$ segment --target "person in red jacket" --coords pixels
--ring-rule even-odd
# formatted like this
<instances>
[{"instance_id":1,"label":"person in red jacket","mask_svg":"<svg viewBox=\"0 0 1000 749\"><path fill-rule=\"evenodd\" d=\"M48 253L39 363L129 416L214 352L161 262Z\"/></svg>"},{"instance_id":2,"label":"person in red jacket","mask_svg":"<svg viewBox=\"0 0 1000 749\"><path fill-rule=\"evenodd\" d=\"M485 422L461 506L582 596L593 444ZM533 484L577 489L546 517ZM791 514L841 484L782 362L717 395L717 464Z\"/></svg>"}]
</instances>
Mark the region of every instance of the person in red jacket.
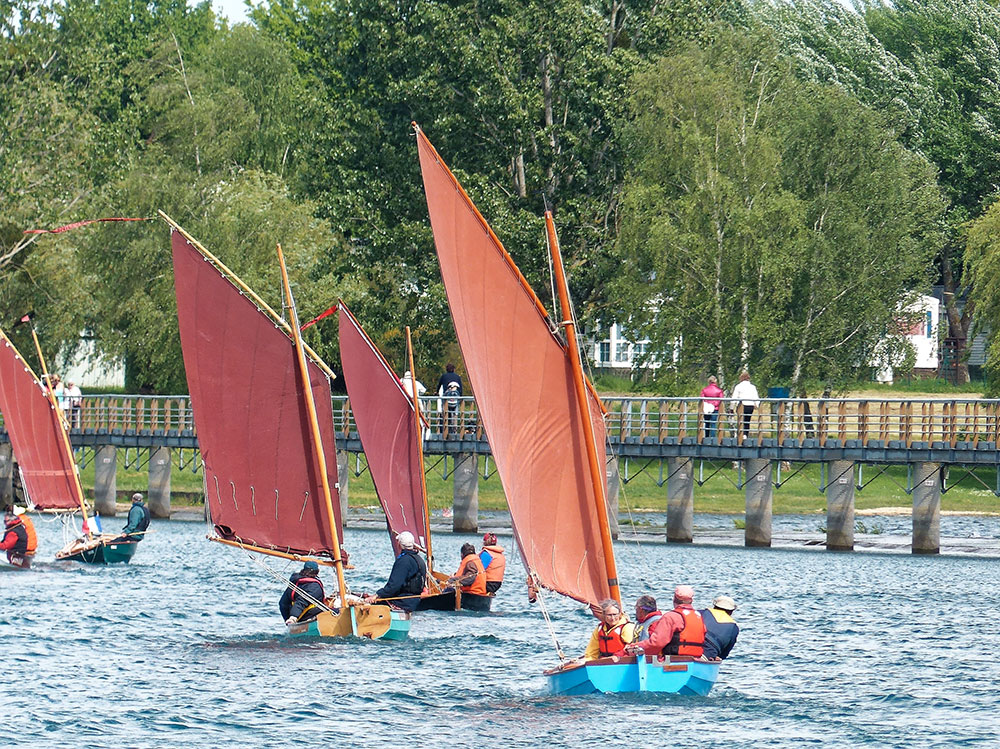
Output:
<instances>
[{"instance_id":1,"label":"person in red jacket","mask_svg":"<svg viewBox=\"0 0 1000 749\"><path fill-rule=\"evenodd\" d=\"M13 565L27 569L30 565L30 558L27 553L28 547L28 534L20 518L8 508L4 518L5 530L2 542L0 542L0 550L6 550L8 562Z\"/></svg>"},{"instance_id":2,"label":"person in red jacket","mask_svg":"<svg viewBox=\"0 0 1000 749\"><path fill-rule=\"evenodd\" d=\"M700 613L693 608L694 589L686 585L680 585L675 589L673 599L674 609L663 614L650 629L648 638L634 643L625 650L631 654L643 653L653 655L683 655L698 657L702 655L705 637L705 627Z\"/></svg>"}]
</instances>

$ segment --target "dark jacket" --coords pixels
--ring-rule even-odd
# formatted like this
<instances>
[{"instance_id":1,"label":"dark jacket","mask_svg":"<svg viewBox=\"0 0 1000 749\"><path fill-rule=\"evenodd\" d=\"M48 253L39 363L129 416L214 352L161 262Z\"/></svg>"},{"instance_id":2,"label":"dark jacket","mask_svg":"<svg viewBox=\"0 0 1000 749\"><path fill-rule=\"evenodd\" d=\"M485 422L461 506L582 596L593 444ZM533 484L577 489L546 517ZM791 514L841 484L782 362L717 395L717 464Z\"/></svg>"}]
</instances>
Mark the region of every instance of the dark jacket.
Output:
<instances>
[{"instance_id":1,"label":"dark jacket","mask_svg":"<svg viewBox=\"0 0 1000 749\"><path fill-rule=\"evenodd\" d=\"M707 659L719 658L724 659L728 656L737 640L739 629L737 624L728 613L720 609L711 608L700 611L706 631L703 656Z\"/></svg>"},{"instance_id":2,"label":"dark jacket","mask_svg":"<svg viewBox=\"0 0 1000 749\"><path fill-rule=\"evenodd\" d=\"M28 540L27 531L19 519L15 524L6 527L2 542L0 542L0 549L7 551L8 560L14 556L22 556L27 552Z\"/></svg>"},{"instance_id":3,"label":"dark jacket","mask_svg":"<svg viewBox=\"0 0 1000 749\"><path fill-rule=\"evenodd\" d=\"M282 618L286 620L290 617L299 619L302 615L312 604L311 598L321 602L326 598L322 583L318 578L306 577L300 571L291 575L290 582L296 585L303 593L299 592L291 587L286 587L279 601L279 608ZM306 618L310 618L319 612L313 607Z\"/></svg>"},{"instance_id":4,"label":"dark jacket","mask_svg":"<svg viewBox=\"0 0 1000 749\"><path fill-rule=\"evenodd\" d=\"M137 534L133 540L141 540L145 537L142 534L148 527L150 523L150 512L147 506L141 503L134 503L130 508L127 519L127 523L123 530L123 535Z\"/></svg>"},{"instance_id":5,"label":"dark jacket","mask_svg":"<svg viewBox=\"0 0 1000 749\"><path fill-rule=\"evenodd\" d=\"M404 549L396 558L386 584L375 593L380 598L392 598L400 596L419 596L423 589L426 577L426 564L415 549ZM420 599L415 598L402 598L391 602L404 610L412 611L416 609Z\"/></svg>"}]
</instances>

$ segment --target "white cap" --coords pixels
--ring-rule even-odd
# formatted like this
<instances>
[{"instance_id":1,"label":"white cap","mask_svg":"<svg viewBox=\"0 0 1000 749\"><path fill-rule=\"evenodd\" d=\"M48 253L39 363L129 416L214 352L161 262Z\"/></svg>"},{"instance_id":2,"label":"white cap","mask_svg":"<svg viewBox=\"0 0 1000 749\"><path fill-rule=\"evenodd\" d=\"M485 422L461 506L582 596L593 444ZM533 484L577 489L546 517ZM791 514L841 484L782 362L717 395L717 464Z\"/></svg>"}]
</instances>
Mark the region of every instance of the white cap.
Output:
<instances>
[{"instance_id":1,"label":"white cap","mask_svg":"<svg viewBox=\"0 0 1000 749\"><path fill-rule=\"evenodd\" d=\"M400 546L405 549L412 549L415 545L415 539L412 533L408 531L404 531L396 535L396 540Z\"/></svg>"}]
</instances>

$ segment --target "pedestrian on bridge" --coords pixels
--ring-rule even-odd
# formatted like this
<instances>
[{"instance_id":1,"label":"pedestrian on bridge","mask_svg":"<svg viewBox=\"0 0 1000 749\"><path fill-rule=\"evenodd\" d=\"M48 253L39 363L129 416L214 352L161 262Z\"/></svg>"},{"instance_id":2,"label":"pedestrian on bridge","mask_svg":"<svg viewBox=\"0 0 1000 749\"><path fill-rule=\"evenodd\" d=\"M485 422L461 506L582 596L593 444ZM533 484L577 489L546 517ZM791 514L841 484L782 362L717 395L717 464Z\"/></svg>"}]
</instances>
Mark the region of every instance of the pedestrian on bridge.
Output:
<instances>
[{"instance_id":1,"label":"pedestrian on bridge","mask_svg":"<svg viewBox=\"0 0 1000 749\"><path fill-rule=\"evenodd\" d=\"M724 391L719 387L715 376L710 376L708 380L708 384L701 392L700 396L703 400L702 410L704 417L704 423L705 427L704 434L705 440L709 441L714 439L716 435L719 411L721 404L721 399L724 395Z\"/></svg>"},{"instance_id":2,"label":"pedestrian on bridge","mask_svg":"<svg viewBox=\"0 0 1000 749\"><path fill-rule=\"evenodd\" d=\"M760 402L758 391L755 385L751 382L749 373L745 371L740 374L738 383L734 388L731 396L738 410L742 406L742 418L737 421L737 439L739 444L749 435L752 416Z\"/></svg>"}]
</instances>

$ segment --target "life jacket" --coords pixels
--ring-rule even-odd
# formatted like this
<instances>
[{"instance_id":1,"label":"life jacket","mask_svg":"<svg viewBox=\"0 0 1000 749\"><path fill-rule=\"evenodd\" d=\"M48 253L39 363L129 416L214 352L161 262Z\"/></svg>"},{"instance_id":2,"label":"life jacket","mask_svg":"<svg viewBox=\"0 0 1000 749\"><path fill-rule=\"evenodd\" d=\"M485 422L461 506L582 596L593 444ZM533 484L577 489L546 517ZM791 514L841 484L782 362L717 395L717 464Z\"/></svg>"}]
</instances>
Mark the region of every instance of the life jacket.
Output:
<instances>
[{"instance_id":1,"label":"life jacket","mask_svg":"<svg viewBox=\"0 0 1000 749\"><path fill-rule=\"evenodd\" d=\"M684 626L682 630L675 632L670 642L663 651L668 654L698 657L703 654L706 628L701 614L692 608L676 608L675 612L681 614L684 620Z\"/></svg>"},{"instance_id":2,"label":"life jacket","mask_svg":"<svg viewBox=\"0 0 1000 749\"><path fill-rule=\"evenodd\" d=\"M291 589L290 603L294 604L296 596L304 583L315 583L319 585L320 589L320 594L317 599L321 604L325 599L325 592L322 581L317 577L307 577L303 576L294 581L294 585ZM308 618L306 614L318 608L317 604L310 601L298 618L301 622L304 618Z\"/></svg>"},{"instance_id":3,"label":"life jacket","mask_svg":"<svg viewBox=\"0 0 1000 749\"><path fill-rule=\"evenodd\" d=\"M477 575L471 584L461 586L461 592L484 596L487 596L486 581L486 573L482 563L477 554L473 553L463 558L455 577L461 577L465 575L468 563L472 562L474 567L477 571Z\"/></svg>"},{"instance_id":4,"label":"life jacket","mask_svg":"<svg viewBox=\"0 0 1000 749\"><path fill-rule=\"evenodd\" d=\"M148 506L144 505L139 505L143 512L143 516L139 521L136 528L136 533L144 532L149 527L151 516Z\"/></svg>"},{"instance_id":5,"label":"life jacket","mask_svg":"<svg viewBox=\"0 0 1000 749\"><path fill-rule=\"evenodd\" d=\"M31 555L35 554L37 547L37 535L32 521L27 517L23 515L20 518L21 522L25 529L27 536L27 548L25 553Z\"/></svg>"},{"instance_id":6,"label":"life jacket","mask_svg":"<svg viewBox=\"0 0 1000 749\"><path fill-rule=\"evenodd\" d=\"M482 549L490 555L490 562L485 566L486 576L486 582L502 582L504 578L506 561L503 547L495 544L490 546L484 546ZM483 562L481 556L479 561Z\"/></svg>"},{"instance_id":7,"label":"life jacket","mask_svg":"<svg viewBox=\"0 0 1000 749\"><path fill-rule=\"evenodd\" d=\"M599 643L600 657L609 657L621 651L628 644L623 635L624 627L629 623L627 619L623 617L622 621L607 630L603 622L599 627L597 635Z\"/></svg>"},{"instance_id":8,"label":"life jacket","mask_svg":"<svg viewBox=\"0 0 1000 749\"><path fill-rule=\"evenodd\" d=\"M4 534L4 542L6 542L8 534L14 533L17 540L13 546L7 550L8 559L13 556L18 555L25 555L28 544L28 534L19 517L16 522L6 526Z\"/></svg>"},{"instance_id":9,"label":"life jacket","mask_svg":"<svg viewBox=\"0 0 1000 749\"><path fill-rule=\"evenodd\" d=\"M654 611L644 620L635 624L635 643L644 640L648 640L654 624L662 618L662 613L658 611Z\"/></svg>"},{"instance_id":10,"label":"life jacket","mask_svg":"<svg viewBox=\"0 0 1000 749\"><path fill-rule=\"evenodd\" d=\"M397 558L407 555L411 556L415 562L414 566L415 568L408 578L404 582L400 592L411 595L419 595L422 591L425 585L426 579L426 567L423 561L415 551L403 550Z\"/></svg>"}]
</instances>

